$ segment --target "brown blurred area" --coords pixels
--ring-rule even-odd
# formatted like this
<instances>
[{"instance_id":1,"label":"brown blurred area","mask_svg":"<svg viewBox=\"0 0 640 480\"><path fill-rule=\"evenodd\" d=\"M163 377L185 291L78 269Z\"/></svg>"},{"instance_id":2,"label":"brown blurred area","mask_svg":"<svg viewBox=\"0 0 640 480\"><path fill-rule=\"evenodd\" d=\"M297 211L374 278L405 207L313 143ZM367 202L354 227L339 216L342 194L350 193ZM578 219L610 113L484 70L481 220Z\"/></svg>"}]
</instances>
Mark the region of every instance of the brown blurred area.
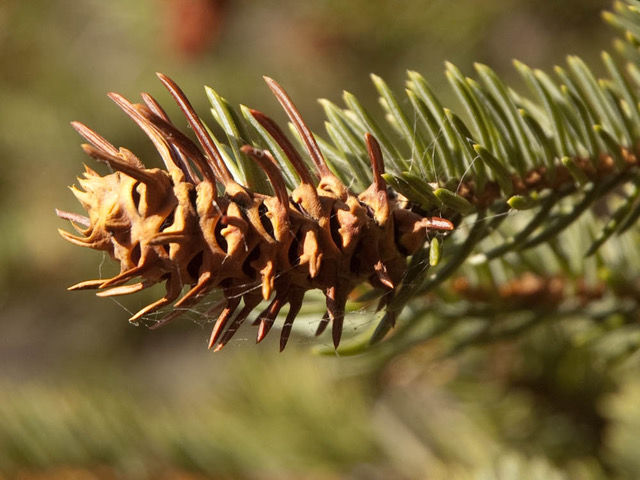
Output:
<instances>
[{"instance_id":1,"label":"brown blurred area","mask_svg":"<svg viewBox=\"0 0 640 480\"><path fill-rule=\"evenodd\" d=\"M224 27L227 9L230 2L226 0L169 0L167 6L161 5L166 12L167 29L171 37L171 43L175 51L186 58L196 60L210 50L215 48Z\"/></svg>"},{"instance_id":2,"label":"brown blurred area","mask_svg":"<svg viewBox=\"0 0 640 480\"><path fill-rule=\"evenodd\" d=\"M285 86L314 130L324 134L321 110L315 99L325 97L339 103L342 89L351 91L373 110L378 104L368 73L376 72L401 94L407 68L424 73L446 104L457 105L443 74L443 61L450 60L471 76L474 61L490 64L505 80L520 86L511 64L512 57L548 70L571 52L594 64L601 48L609 48L611 35L599 17L609 1L460 0L370 1L126 0L5 0L0 3L0 385L0 478L11 478L181 478L448 478L449 464L491 465L502 450L524 465L528 454L541 459L543 471L554 472L557 465L582 461L595 463L603 426L575 424L522 389L512 394L505 387L505 370L531 383L517 354L505 346L482 357L477 351L459 361L437 357L438 345L426 345L400 353L349 358L313 357L308 348L317 341L299 333L283 355L272 340L256 346L250 325L220 354L205 349L210 325L197 314L156 331L127 324L127 317L151 298L143 295L116 301L96 298L91 292L65 292L67 285L111 272L109 259L63 242L55 229L68 227L54 215L54 208L81 211L67 188L82 171L82 162L104 171L83 155L69 121L82 121L116 144L132 149L149 167L159 164L149 140L104 95L113 90L135 100L142 90L152 93L176 120L180 115L153 73L159 70L175 78L202 116L209 119L204 84L213 87L233 105L246 104L285 119L261 78L268 74ZM370 317L357 311L348 321L348 330L354 334L369 327ZM303 329L312 330L322 314L311 309L300 321ZM596 415L607 385L583 408ZM495 357L515 362L507 369Z\"/></svg>"}]
</instances>

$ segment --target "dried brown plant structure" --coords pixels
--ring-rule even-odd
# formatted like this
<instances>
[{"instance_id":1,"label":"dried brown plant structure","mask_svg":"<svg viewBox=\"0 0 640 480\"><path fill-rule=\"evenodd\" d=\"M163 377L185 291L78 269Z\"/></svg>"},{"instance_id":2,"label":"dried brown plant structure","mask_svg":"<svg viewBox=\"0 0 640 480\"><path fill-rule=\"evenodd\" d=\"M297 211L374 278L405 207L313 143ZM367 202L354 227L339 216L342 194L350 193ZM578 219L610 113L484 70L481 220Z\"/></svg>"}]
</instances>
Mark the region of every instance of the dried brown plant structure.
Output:
<instances>
[{"instance_id":1,"label":"dried brown plant structure","mask_svg":"<svg viewBox=\"0 0 640 480\"><path fill-rule=\"evenodd\" d=\"M206 297L213 290L221 290L224 300L206 314L216 316L208 347L218 351L226 345L249 315L263 301L271 301L256 318L258 343L266 337L283 306L290 305L281 330L280 349L284 349L307 290L320 289L326 297L326 311L317 328L318 335L331 323L334 346L340 343L348 294L363 281L385 292L378 308L384 308L405 275L408 257L422 247L430 230L445 231L454 229L451 221L437 217L426 217L409 209L404 198L390 191L383 178L384 166L380 145L370 133L365 136L374 182L357 196L330 171L313 136L285 91L272 78L265 79L297 131L313 164L313 174L278 125L263 113L253 110L252 115L284 151L299 178L299 185L289 193L272 153L245 144L241 151L263 170L275 194L271 196L254 192L235 180L211 136L180 88L168 76L157 74L179 106L198 139L199 147L176 128L160 105L149 94L142 93L143 103L133 103L114 92L108 96L150 137L166 168L147 168L129 149L117 148L87 126L73 121L72 125L87 142L81 147L91 157L110 166L115 172L102 176L87 167L77 187L70 188L89 216L58 211L58 216L71 222L78 235L61 230L61 235L73 244L108 252L120 265L120 273L112 278L83 281L69 290L96 289L99 297L133 294L157 283L165 283L166 295L131 316L132 323L155 311L174 304L152 328L164 325Z\"/></svg>"}]
</instances>

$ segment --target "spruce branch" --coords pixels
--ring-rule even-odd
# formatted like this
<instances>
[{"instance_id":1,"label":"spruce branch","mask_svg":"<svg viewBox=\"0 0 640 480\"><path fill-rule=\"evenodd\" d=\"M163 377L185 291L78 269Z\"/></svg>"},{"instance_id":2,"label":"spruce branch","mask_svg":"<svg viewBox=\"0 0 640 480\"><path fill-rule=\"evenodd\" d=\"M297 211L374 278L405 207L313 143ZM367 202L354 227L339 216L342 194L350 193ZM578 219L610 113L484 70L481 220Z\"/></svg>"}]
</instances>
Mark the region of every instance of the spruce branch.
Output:
<instances>
[{"instance_id":1,"label":"spruce branch","mask_svg":"<svg viewBox=\"0 0 640 480\"><path fill-rule=\"evenodd\" d=\"M601 55L607 78L597 78L590 67L577 56L568 56L564 66L556 66L551 74L514 60L514 66L529 90L518 93L487 65L476 63L473 78L447 61L444 73L460 105L446 107L424 77L415 71L409 71L403 96L398 96L380 76L371 75L383 114L381 120L350 92L343 92L343 107L323 98L319 102L326 116L326 139L302 129L291 114L290 134L312 158L302 159L291 142L274 122L259 112L242 105L238 112L214 89L206 87L213 117L226 136L218 140L206 126L219 162L228 183L237 182L258 193L274 193L264 171L250 158L251 146L268 150L280 167L285 187L291 190L302 180L312 185L317 178L300 179L302 162L312 160L323 176L335 176L358 194L374 181L366 139L369 134L376 138L387 169L382 177L411 207L426 216L438 215L451 220L457 230L441 243L437 233L411 258L407 274L392 296L380 300L377 326L344 348L353 353L385 337L410 302L428 307L428 316L441 319L483 317L485 325L473 339L480 341L523 330L528 320L505 330L497 319L506 316L517 318L527 310L531 326L552 314L576 313L576 304L589 316L591 300L583 297L578 283L588 276L574 265L597 263L599 269L612 269L601 253L605 247L619 249L624 239L637 235L636 221L640 214L640 104L637 97L640 84L640 11L636 0L615 1L613 11L603 13L604 20L624 34L615 43L619 59L605 52ZM450 308L448 301L465 304L467 294L477 298L479 292L487 293L486 305ZM620 298L611 275L597 283L609 298ZM416 325L401 327L396 335L398 341ZM545 311L539 312L531 299L542 299ZM627 258L625 266L640 267L636 258ZM568 248L572 238L580 238L579 248ZM551 284L563 286L553 291L546 290ZM543 252L552 259L540 263ZM638 305L624 301L633 311ZM493 288L499 297L487 294ZM469 279L481 279L475 286Z\"/></svg>"}]
</instances>

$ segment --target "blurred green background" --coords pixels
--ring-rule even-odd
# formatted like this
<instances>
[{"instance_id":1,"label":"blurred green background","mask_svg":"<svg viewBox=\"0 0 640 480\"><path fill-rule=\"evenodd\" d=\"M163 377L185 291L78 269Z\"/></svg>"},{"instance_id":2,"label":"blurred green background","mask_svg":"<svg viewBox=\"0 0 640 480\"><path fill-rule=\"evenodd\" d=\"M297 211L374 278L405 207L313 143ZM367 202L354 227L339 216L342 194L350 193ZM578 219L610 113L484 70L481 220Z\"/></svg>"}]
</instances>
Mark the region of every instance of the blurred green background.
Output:
<instances>
[{"instance_id":1,"label":"blurred green background","mask_svg":"<svg viewBox=\"0 0 640 480\"><path fill-rule=\"evenodd\" d=\"M115 302L84 292L66 293L65 287L109 270L109 259L63 242L55 230L66 225L54 216L54 208L81 211L68 189L86 161L69 120L83 121L117 145L127 146L149 165L158 165L150 143L104 94L114 90L132 99L147 90L162 102L175 120L180 117L153 73L160 70L176 79L205 118L208 109L203 86L210 85L235 105L242 103L285 119L260 77L266 73L284 84L313 128L322 132L321 110L315 99L325 97L338 102L343 88L352 92L373 109L377 102L368 74L375 71L401 92L407 68L423 73L448 104L458 108L442 74L444 60L452 61L469 75L474 61L486 63L518 88L511 64L512 57L548 70L570 53L579 54L600 71L595 60L602 48L609 48L612 35L600 20L600 11L611 6L607 0L517 0L323 1L123 0L5 0L0 3L0 467L0 478L195 478L501 478L636 478L640 471L640 386L637 359L615 369L605 368L593 351L577 346L543 326L520 339L444 355L442 345L435 341L400 352L374 352L350 359L311 356L313 340L299 334L282 355L273 340L253 346L254 331L248 325L222 353L214 354L205 349L210 325L197 316L154 331L128 325L128 312L146 304L142 296ZM351 333L369 326L370 316L356 312L347 320ZM320 316L311 310L298 323L313 329Z\"/></svg>"}]
</instances>

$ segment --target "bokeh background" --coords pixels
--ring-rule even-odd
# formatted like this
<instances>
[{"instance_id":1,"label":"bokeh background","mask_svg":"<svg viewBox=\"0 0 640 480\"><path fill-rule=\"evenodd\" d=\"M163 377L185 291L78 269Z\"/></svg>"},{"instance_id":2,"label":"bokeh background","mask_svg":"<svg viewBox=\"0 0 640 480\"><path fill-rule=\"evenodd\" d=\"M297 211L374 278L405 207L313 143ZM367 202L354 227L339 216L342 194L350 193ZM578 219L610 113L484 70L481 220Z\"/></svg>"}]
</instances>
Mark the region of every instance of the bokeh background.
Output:
<instances>
[{"instance_id":1,"label":"bokeh background","mask_svg":"<svg viewBox=\"0 0 640 480\"><path fill-rule=\"evenodd\" d=\"M458 108L442 73L445 59L471 74L473 61L487 63L518 89L511 63L513 57L548 70L570 53L579 54L599 72L598 51L610 47L611 33L600 20L600 11L611 6L608 0L418 0L414 1L176 0L3 0L0 4L0 356L0 478L70 478L85 479L318 478L636 478L640 471L640 386L637 359L614 371L601 365L594 354L541 327L521 339L468 349L446 356L437 341L404 350L342 358L311 355L310 345L324 342L297 335L282 355L272 340L255 347L250 325L220 354L205 349L210 324L197 315L154 332L127 324L128 312L146 304L144 296L113 302L86 292L66 293L66 286L109 270L109 259L65 243L55 230L66 225L54 216L54 208L80 211L68 189L86 161L68 121L81 120L115 143L132 149L150 166L158 161L147 139L104 95L113 90L133 99L143 90L159 98L175 119L179 115L153 73L160 70L178 81L205 118L208 107L202 86L210 85L235 105L243 103L284 119L260 76L266 74L282 82L316 132L323 130L319 97L339 102L343 88L352 92L373 109L377 102L368 73L378 73L401 92L407 68L423 73L448 104ZM355 311L348 319L350 333L367 327L371 316ZM301 322L313 327L320 317L311 305Z\"/></svg>"}]
</instances>

